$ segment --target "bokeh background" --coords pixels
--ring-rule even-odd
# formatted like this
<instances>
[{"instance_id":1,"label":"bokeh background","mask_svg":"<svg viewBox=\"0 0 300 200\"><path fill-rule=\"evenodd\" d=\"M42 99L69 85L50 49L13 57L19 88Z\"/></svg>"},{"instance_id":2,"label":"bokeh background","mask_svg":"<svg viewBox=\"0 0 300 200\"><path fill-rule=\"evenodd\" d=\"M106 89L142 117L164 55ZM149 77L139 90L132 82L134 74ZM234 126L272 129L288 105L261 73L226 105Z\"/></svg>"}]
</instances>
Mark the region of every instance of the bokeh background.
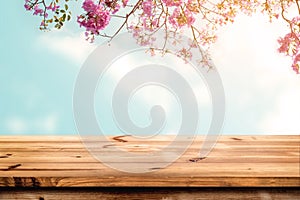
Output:
<instances>
[{"instance_id":1,"label":"bokeh background","mask_svg":"<svg viewBox=\"0 0 300 200\"><path fill-rule=\"evenodd\" d=\"M44 32L37 29L41 19L24 10L23 1L3 1L1 5L0 22L0 135L77 135L72 108L72 95L77 75L84 61L95 48L106 40L99 38L92 44L85 41L84 32L77 24L75 19L76 13L80 13L80 3L76 3L72 6L74 10L74 19L61 30L53 30L49 32ZM290 67L291 59L277 53L277 39L288 31L286 24L279 20L270 24L266 16L258 14L251 17L240 15L234 23L220 29L218 40L211 48L211 56L222 78L226 96L226 117L222 134L300 134L300 76L295 74ZM101 117L106 114L99 110ZM172 130L172 123L168 129ZM178 123L175 119L174 124Z\"/></svg>"}]
</instances>

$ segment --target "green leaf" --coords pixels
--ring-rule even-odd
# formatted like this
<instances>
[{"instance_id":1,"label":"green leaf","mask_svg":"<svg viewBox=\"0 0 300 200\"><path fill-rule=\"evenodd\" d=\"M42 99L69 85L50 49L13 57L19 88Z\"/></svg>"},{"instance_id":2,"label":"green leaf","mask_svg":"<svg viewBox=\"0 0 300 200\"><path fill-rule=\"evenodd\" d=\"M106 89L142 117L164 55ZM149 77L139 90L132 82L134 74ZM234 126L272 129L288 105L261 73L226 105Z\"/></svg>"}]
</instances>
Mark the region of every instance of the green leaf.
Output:
<instances>
[{"instance_id":1,"label":"green leaf","mask_svg":"<svg viewBox=\"0 0 300 200\"><path fill-rule=\"evenodd\" d=\"M63 14L62 19L62 21L65 21L66 19L66 14Z\"/></svg>"}]
</instances>

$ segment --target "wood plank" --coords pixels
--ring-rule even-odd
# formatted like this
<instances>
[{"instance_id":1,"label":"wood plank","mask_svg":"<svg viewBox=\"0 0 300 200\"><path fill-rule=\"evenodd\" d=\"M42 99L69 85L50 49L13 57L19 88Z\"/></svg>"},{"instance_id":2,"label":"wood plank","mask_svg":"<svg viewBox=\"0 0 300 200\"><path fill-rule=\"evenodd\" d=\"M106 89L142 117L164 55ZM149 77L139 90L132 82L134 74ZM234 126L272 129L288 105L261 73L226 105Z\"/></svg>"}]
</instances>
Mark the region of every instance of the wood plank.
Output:
<instances>
[{"instance_id":1,"label":"wood plank","mask_svg":"<svg viewBox=\"0 0 300 200\"><path fill-rule=\"evenodd\" d=\"M68 200L80 200L85 199L94 200L98 200L133 199L131 200L142 199L155 200L159 199L166 200L196 200L217 199L246 200L261 200L259 199L268 200L295 200L300 198L300 192L299 188L177 188L179 187L173 188L148 188L140 187L134 188L130 187L120 188L113 187L111 188L63 188L23 189L20 188L16 189L7 189L1 193L0 189L0 199L11 200L19 199L26 200L55 200L59 199Z\"/></svg>"},{"instance_id":2,"label":"wood plank","mask_svg":"<svg viewBox=\"0 0 300 200\"><path fill-rule=\"evenodd\" d=\"M148 169L152 172L141 174L134 174L116 171L104 165L90 155L78 137L70 136L0 136L0 186L46 187L51 186L67 187L78 186L191 186L263 186L300 186L300 135L284 136L269 136L221 136L213 151L204 159L194 162L190 160L198 155L204 137L199 136L182 156L174 163L163 169ZM134 153L156 151L168 145L174 136L165 136L153 138L149 140L143 140L128 136L124 136L121 141L111 137L110 141L117 147L126 151ZM95 142L95 151L99 151L104 156L110 157L114 152L107 141L101 140L100 144ZM134 167L136 164L149 162L146 157L133 163L128 163ZM157 165L162 162L157 158ZM177 149L182 147L176 145ZM122 162L118 165L126 164Z\"/></svg>"},{"instance_id":3,"label":"wood plank","mask_svg":"<svg viewBox=\"0 0 300 200\"><path fill-rule=\"evenodd\" d=\"M147 178L139 176L124 176L118 177L114 176L104 177L95 176L102 171L96 171L93 177L60 177L54 173L50 173L53 178L45 177L18 177L0 178L0 186L3 187L129 187L127 186L134 187L182 187L255 187L279 187L299 187L298 178L292 177L278 177L274 178L266 177L257 178L253 177L206 177L207 178L199 177L155 177ZM67 176L72 172L68 171L65 176Z\"/></svg>"}]
</instances>

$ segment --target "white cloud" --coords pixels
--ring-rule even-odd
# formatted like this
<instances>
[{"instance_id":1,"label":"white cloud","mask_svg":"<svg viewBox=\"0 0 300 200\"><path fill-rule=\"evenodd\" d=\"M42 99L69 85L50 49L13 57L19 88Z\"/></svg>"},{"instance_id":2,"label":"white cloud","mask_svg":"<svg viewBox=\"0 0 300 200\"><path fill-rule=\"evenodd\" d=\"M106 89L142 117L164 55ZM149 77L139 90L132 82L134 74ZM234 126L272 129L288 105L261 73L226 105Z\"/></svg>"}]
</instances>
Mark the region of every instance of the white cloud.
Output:
<instances>
[{"instance_id":1,"label":"white cloud","mask_svg":"<svg viewBox=\"0 0 300 200\"><path fill-rule=\"evenodd\" d=\"M18 117L13 117L9 119L8 119L6 123L8 131L15 133L21 133L27 131L28 127L28 125L25 120Z\"/></svg>"},{"instance_id":2,"label":"white cloud","mask_svg":"<svg viewBox=\"0 0 300 200\"><path fill-rule=\"evenodd\" d=\"M276 106L274 110L268 113L264 120L261 123L261 128L265 133L272 134L300 134L300 91L299 87L300 85L300 81L298 81L298 85L291 85L288 90L283 92L276 100Z\"/></svg>"},{"instance_id":3,"label":"white cloud","mask_svg":"<svg viewBox=\"0 0 300 200\"><path fill-rule=\"evenodd\" d=\"M57 116L52 115L52 116L47 117L44 122L44 129L48 132L53 132L55 131L57 127L57 123L58 119Z\"/></svg>"},{"instance_id":4,"label":"white cloud","mask_svg":"<svg viewBox=\"0 0 300 200\"><path fill-rule=\"evenodd\" d=\"M57 130L58 126L59 118L58 114L53 113L45 116L43 118L34 120L32 126L34 126L36 127L32 129L35 129L40 130L46 133L53 133Z\"/></svg>"},{"instance_id":5,"label":"white cloud","mask_svg":"<svg viewBox=\"0 0 300 200\"><path fill-rule=\"evenodd\" d=\"M241 134L246 133L254 133L267 134L271 131L286 134L294 133L298 130L300 131L299 123L300 103L300 87L299 76L294 73L290 67L290 59L281 55L277 51L278 46L277 42L278 36L283 36L289 31L283 22L277 21L272 24L268 23L268 19L260 14L252 17L239 17L234 24L224 28L220 31L218 40L212 49L212 58L223 80L227 101L227 117L224 130L227 133Z\"/></svg>"},{"instance_id":6,"label":"white cloud","mask_svg":"<svg viewBox=\"0 0 300 200\"><path fill-rule=\"evenodd\" d=\"M85 38L84 33L76 34L72 34L67 31L52 31L52 32L41 34L37 40L37 44L46 48L47 48L52 51L67 58L71 61L77 64L82 64L90 53L96 48L96 44L92 44L85 40Z\"/></svg>"},{"instance_id":7,"label":"white cloud","mask_svg":"<svg viewBox=\"0 0 300 200\"><path fill-rule=\"evenodd\" d=\"M55 131L57 131L59 123L59 115L55 113L53 113L41 117L35 118L30 118L30 119L23 117L19 116L15 116L11 117L6 120L6 126L8 131L13 134L24 134L43 133L47 133L45 134L51 133L55 133Z\"/></svg>"}]
</instances>

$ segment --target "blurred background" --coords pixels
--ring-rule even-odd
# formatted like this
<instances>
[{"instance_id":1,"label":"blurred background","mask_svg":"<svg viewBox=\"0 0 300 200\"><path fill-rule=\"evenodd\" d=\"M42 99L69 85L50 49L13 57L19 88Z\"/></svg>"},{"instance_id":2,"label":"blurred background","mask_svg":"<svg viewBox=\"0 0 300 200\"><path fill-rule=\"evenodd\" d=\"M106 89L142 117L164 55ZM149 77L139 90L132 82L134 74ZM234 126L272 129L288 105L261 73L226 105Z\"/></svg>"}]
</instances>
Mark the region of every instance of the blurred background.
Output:
<instances>
[{"instance_id":1,"label":"blurred background","mask_svg":"<svg viewBox=\"0 0 300 200\"><path fill-rule=\"evenodd\" d=\"M76 15L81 12L79 2L73 4L77 6L74 11L72 21L61 30L53 30L45 32L39 30L40 19L24 9L24 1L4 1L1 6L0 31L0 135L77 135L72 108L72 95L76 78L82 65L88 56L98 45L103 43L105 39L99 38L92 44L84 40L84 30L80 28L76 22ZM300 134L300 75L296 75L290 67L292 60L277 53L277 39L287 33L288 27L281 20L268 23L268 17L258 14L251 17L239 16L235 23L219 29L218 40L211 48L211 56L223 81L226 98L226 117L222 134ZM175 120L167 125L168 132L172 132L172 127L176 128L179 120ZM175 100L161 94L161 100L171 104ZM105 125L107 129L113 131L111 122L107 121ZM110 115L98 109L99 116ZM178 107L170 107L169 111L175 110L177 113ZM209 117L208 109L202 115ZM95 98L101 98L102 93L98 93ZM144 115L137 108L137 115Z\"/></svg>"}]
</instances>

